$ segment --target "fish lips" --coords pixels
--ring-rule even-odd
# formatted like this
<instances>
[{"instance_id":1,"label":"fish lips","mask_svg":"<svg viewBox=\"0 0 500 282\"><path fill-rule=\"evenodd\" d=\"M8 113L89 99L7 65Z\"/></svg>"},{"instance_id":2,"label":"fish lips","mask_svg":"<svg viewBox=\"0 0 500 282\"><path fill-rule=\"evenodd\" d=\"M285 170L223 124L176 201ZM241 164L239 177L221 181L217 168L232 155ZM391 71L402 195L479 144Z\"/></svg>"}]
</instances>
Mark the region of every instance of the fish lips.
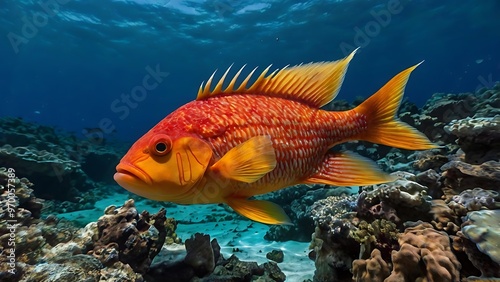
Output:
<instances>
[{"instance_id":1,"label":"fish lips","mask_svg":"<svg viewBox=\"0 0 500 282\"><path fill-rule=\"evenodd\" d=\"M142 186L150 186L153 182L149 175L142 170L130 164L124 163L119 163L116 168L117 172L114 175L114 179L118 184L126 189L135 193L136 189Z\"/></svg>"}]
</instances>

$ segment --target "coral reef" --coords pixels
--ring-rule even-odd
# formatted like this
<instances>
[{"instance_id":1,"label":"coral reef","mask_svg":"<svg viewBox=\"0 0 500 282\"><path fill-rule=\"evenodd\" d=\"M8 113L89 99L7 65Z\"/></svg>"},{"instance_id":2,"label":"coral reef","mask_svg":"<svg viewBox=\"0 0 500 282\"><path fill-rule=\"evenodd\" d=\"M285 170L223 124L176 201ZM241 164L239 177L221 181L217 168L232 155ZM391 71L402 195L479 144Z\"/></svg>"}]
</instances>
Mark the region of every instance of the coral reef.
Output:
<instances>
[{"instance_id":1,"label":"coral reef","mask_svg":"<svg viewBox=\"0 0 500 282\"><path fill-rule=\"evenodd\" d=\"M454 203L462 205L468 211L475 211L486 208L489 209L496 209L500 208L500 196L498 192L491 190L485 190L478 187L476 188L463 191L458 195L453 196L452 200Z\"/></svg>"},{"instance_id":2,"label":"coral reef","mask_svg":"<svg viewBox=\"0 0 500 282\"><path fill-rule=\"evenodd\" d=\"M361 187L355 206L343 210L341 203L347 199L323 200L316 202L311 212L317 226L311 244L310 258L316 261L315 281L479 281L497 281L500 277L498 258L498 212L500 208L500 178L499 151L500 137L499 131L500 82L493 89L457 95L445 94L435 94L420 111L410 106L399 114L402 120L416 127L436 143L441 144L441 148L410 154L397 150L390 150L377 163L387 171L394 171L399 179L391 183ZM352 276L344 273L350 261ZM364 152L368 152L366 145L356 144ZM330 206L318 209L317 203ZM328 223L317 219L331 219ZM370 152L372 158L379 153ZM353 240L359 245L353 246Z\"/></svg>"},{"instance_id":3,"label":"coral reef","mask_svg":"<svg viewBox=\"0 0 500 282\"><path fill-rule=\"evenodd\" d=\"M282 206L293 221L294 226L271 226L264 239L278 241L296 240L311 241L309 257L316 265L313 281L457 281L498 280L500 276L499 230L500 222L500 83L492 89L482 89L474 93L450 94L435 94L421 109L407 102L402 104L399 114L401 120L415 126L441 147L436 149L419 152L397 149L360 141L346 143L334 148L355 151L378 162L383 169L398 177L395 182L359 187L360 195L353 195L353 189L318 185L299 185L257 197L275 202ZM92 208L95 200L106 196L103 184L111 182L115 164L122 154L120 145L107 146L99 132L84 140L52 128L29 123L13 118L1 118L0 123L0 166L9 166L15 170L15 175L5 168L0 168L0 252L6 255L0 257L0 281L67 281L79 279L86 281L163 281L168 277L169 281L284 281L286 277L277 265L286 266L290 256L283 262L283 252L276 250L267 254L268 263L244 262L233 255L226 260L216 239L201 233L194 234L183 243L176 235L177 220L168 217L165 208L154 214L138 212L132 199L120 207L110 206L98 220L80 228L72 223L47 214ZM227 216L216 213L200 217L199 222L213 222L237 219L236 215ZM347 110L357 104L337 101L328 107ZM173 256L168 246L176 246L181 250ZM153 203L157 206L170 208L169 204ZM188 219L181 224L191 224Z\"/></svg>"},{"instance_id":4,"label":"coral reef","mask_svg":"<svg viewBox=\"0 0 500 282\"><path fill-rule=\"evenodd\" d=\"M316 226L312 239L310 247L311 251L309 254L310 259L314 260L316 268L314 276L314 281L342 281L351 277L349 270L352 264L353 258L358 257L360 246L350 235L351 230L355 225L350 221L354 221L356 196L350 196L346 197L338 196L331 196L323 200L318 201L311 207L311 214L315 222Z\"/></svg>"},{"instance_id":5,"label":"coral reef","mask_svg":"<svg viewBox=\"0 0 500 282\"><path fill-rule=\"evenodd\" d=\"M28 179L15 177L15 170L2 167L0 167L0 220L5 220L9 219L23 222L32 218L40 218L41 212L43 205L43 200L35 197L32 188L33 184Z\"/></svg>"},{"instance_id":6,"label":"coral reef","mask_svg":"<svg viewBox=\"0 0 500 282\"><path fill-rule=\"evenodd\" d=\"M431 197L427 194L428 189L427 187L409 179L416 177L409 172L405 174L397 173L392 174L400 177L396 181L389 183L367 186L362 187L357 204L358 208L358 213L363 216L367 216L373 218L384 218L396 222L411 220L418 220L421 215L430 209L431 203ZM414 213L417 209L420 213Z\"/></svg>"},{"instance_id":7,"label":"coral reef","mask_svg":"<svg viewBox=\"0 0 500 282\"><path fill-rule=\"evenodd\" d=\"M100 218L97 223L98 239L94 244L94 249L88 253L100 260L103 264L107 266L119 261L131 266L134 271L142 274L147 272L153 259L159 252L165 241L166 235L166 210L162 208L158 213L151 215L145 210L139 215L134 204L134 200L128 200L122 207L118 208L111 206L105 210L105 215Z\"/></svg>"},{"instance_id":8,"label":"coral reef","mask_svg":"<svg viewBox=\"0 0 500 282\"><path fill-rule=\"evenodd\" d=\"M331 187L327 185L320 185L316 184L312 185L301 184L292 187L256 197L259 199L265 199L276 203L280 205L290 217L294 225L275 225L270 227L264 238L267 240L278 241L286 241L290 240L306 242L310 241L312 232L314 232L314 223L311 216L311 206L317 201L332 196L349 195L353 193L350 189L343 187Z\"/></svg>"},{"instance_id":9,"label":"coral reef","mask_svg":"<svg viewBox=\"0 0 500 282\"><path fill-rule=\"evenodd\" d=\"M461 265L454 254L451 250L449 237L446 233L437 231L429 223L421 223L415 226L407 228L400 238L399 243L401 247L399 251L394 250L392 254L393 270L390 275L385 281L389 282L394 281L420 281L426 279L425 281L459 281Z\"/></svg>"},{"instance_id":10,"label":"coral reef","mask_svg":"<svg viewBox=\"0 0 500 282\"><path fill-rule=\"evenodd\" d=\"M443 191L446 198L449 199L465 190L472 189L479 187L488 190L497 190L500 185L500 162L494 161L489 161L478 165L474 165L459 161L451 161L442 167L443 172L442 175L444 179L443 183L444 185Z\"/></svg>"},{"instance_id":11,"label":"coral reef","mask_svg":"<svg viewBox=\"0 0 500 282\"><path fill-rule=\"evenodd\" d=\"M361 248L360 253L360 257L366 257L371 253L374 248L378 250L380 254L384 256L385 259L389 258L392 250L398 248L398 230L396 226L393 222L383 219L377 219L370 223L363 220L356 226L351 229L350 237L354 239L359 243Z\"/></svg>"},{"instance_id":12,"label":"coral reef","mask_svg":"<svg viewBox=\"0 0 500 282\"><path fill-rule=\"evenodd\" d=\"M462 233L469 239L476 244L479 250L489 256L492 260L500 265L500 210L482 210L480 211L474 211L467 214L466 222L462 228Z\"/></svg>"},{"instance_id":13,"label":"coral reef","mask_svg":"<svg viewBox=\"0 0 500 282\"><path fill-rule=\"evenodd\" d=\"M126 149L119 146L106 146L103 138L93 138L79 139L73 134L58 131L51 127L25 122L20 118L0 118L0 166L13 167L19 177L28 177L37 186L33 186L37 196L47 200L57 200L55 206L64 201L68 201L65 211L69 211L92 208L97 197L92 197L90 191L101 186L100 182L111 183L115 165ZM83 193L87 195L84 203L80 200ZM61 212L61 209L57 209L52 212Z\"/></svg>"},{"instance_id":14,"label":"coral reef","mask_svg":"<svg viewBox=\"0 0 500 282\"><path fill-rule=\"evenodd\" d=\"M364 260L362 259L354 260L352 268L353 276L353 280L361 282L383 282L390 274L390 269L387 263L384 259L382 259L380 251L378 249L374 249L371 254L369 259Z\"/></svg>"},{"instance_id":15,"label":"coral reef","mask_svg":"<svg viewBox=\"0 0 500 282\"><path fill-rule=\"evenodd\" d=\"M494 117L482 118L467 118L459 120L453 120L446 126L444 128L447 132L458 137L457 143L465 154L465 162L473 164L480 164L492 160L500 160L500 145L498 141L500 138L500 114Z\"/></svg>"},{"instance_id":16,"label":"coral reef","mask_svg":"<svg viewBox=\"0 0 500 282\"><path fill-rule=\"evenodd\" d=\"M456 211L453 210L442 200L437 199L432 201L431 214L433 214L433 220L431 222L436 230L444 230L450 234L454 234L460 229L459 225L460 223Z\"/></svg>"},{"instance_id":17,"label":"coral reef","mask_svg":"<svg viewBox=\"0 0 500 282\"><path fill-rule=\"evenodd\" d=\"M166 261L152 264L153 259L162 249L165 243L181 243L175 232L177 224L174 219L166 218L166 210L162 208L155 214L151 215L146 211L138 213L133 200L127 200L122 207L109 206L97 222L92 222L80 229L68 221L59 220L54 216L48 216L45 220L39 219L43 202L33 195L33 190L29 188L32 184L26 178L20 179L8 170L0 168L1 201L0 212L0 252L6 255L0 256L0 280L8 282L15 281L69 281L83 279L83 281L146 281L163 281L167 276L172 281L284 281L286 277L276 263L270 262L259 265L254 262L244 262L233 256L227 260L220 254L220 247L215 239L211 240L209 236L197 233L185 242L186 254L180 262Z\"/></svg>"},{"instance_id":18,"label":"coral reef","mask_svg":"<svg viewBox=\"0 0 500 282\"><path fill-rule=\"evenodd\" d=\"M453 242L453 248L457 253L457 257L462 253L466 254L466 259L461 260L464 267L461 275L470 278L479 275L486 280L490 279L494 281L500 277L500 265L492 260L489 256L479 250L476 244L468 239L461 231L458 231L456 236L452 236ZM469 265L469 268L465 268L466 265Z\"/></svg>"}]
</instances>

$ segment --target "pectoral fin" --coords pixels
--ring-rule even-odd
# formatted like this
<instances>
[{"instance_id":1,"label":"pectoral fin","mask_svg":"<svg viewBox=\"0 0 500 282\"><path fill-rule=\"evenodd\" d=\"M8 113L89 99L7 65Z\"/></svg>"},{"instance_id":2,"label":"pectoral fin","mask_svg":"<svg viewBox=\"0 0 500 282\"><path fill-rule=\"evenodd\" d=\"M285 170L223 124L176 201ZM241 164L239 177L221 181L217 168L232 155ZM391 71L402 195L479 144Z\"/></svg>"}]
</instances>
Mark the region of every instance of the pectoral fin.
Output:
<instances>
[{"instance_id":1,"label":"pectoral fin","mask_svg":"<svg viewBox=\"0 0 500 282\"><path fill-rule=\"evenodd\" d=\"M290 218L286 214L282 208L278 205L268 201L256 200L251 200L240 198L227 198L225 202L239 214L252 220L263 223L268 224L279 224L292 225Z\"/></svg>"},{"instance_id":2,"label":"pectoral fin","mask_svg":"<svg viewBox=\"0 0 500 282\"><path fill-rule=\"evenodd\" d=\"M374 162L368 159L355 154L346 152L331 152L326 155L317 173L304 181L303 183L314 184L324 184L338 186L352 186L367 185L383 183L394 181L396 179L380 170Z\"/></svg>"},{"instance_id":3,"label":"pectoral fin","mask_svg":"<svg viewBox=\"0 0 500 282\"><path fill-rule=\"evenodd\" d=\"M218 161L211 167L211 170L219 173L226 178L235 180L247 183L251 183L256 181L275 168L276 164L276 158L272 142L269 136L255 136L233 148L229 151Z\"/></svg>"}]
</instances>

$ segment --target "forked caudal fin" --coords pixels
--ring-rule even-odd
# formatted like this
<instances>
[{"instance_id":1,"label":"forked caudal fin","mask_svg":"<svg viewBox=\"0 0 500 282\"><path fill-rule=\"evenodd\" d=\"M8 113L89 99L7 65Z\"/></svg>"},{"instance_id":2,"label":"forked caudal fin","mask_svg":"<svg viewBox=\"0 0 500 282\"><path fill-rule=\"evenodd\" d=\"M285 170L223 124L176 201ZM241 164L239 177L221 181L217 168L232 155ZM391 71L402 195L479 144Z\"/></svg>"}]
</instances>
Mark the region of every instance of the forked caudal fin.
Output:
<instances>
[{"instance_id":1,"label":"forked caudal fin","mask_svg":"<svg viewBox=\"0 0 500 282\"><path fill-rule=\"evenodd\" d=\"M353 110L356 112L365 115L367 122L367 130L357 137L362 140L394 147L413 150L425 150L439 147L432 142L423 134L407 124L396 119L396 114L401 102L406 84L410 74L420 63L401 72L395 76L374 94Z\"/></svg>"}]
</instances>

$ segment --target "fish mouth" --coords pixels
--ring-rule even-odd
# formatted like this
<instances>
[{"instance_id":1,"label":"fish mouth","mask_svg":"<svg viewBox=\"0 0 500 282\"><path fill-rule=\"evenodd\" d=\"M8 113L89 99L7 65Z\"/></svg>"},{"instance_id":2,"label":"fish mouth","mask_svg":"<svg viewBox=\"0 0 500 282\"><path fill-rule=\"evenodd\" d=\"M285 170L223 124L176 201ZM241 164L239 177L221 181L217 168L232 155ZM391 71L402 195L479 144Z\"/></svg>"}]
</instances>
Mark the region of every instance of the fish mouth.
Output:
<instances>
[{"instance_id":1,"label":"fish mouth","mask_svg":"<svg viewBox=\"0 0 500 282\"><path fill-rule=\"evenodd\" d=\"M122 186L126 185L127 186L135 183L140 182L141 184L152 185L152 180L149 175L139 168L130 164L124 163L119 163L116 168L117 172L113 175L116 182Z\"/></svg>"}]
</instances>

